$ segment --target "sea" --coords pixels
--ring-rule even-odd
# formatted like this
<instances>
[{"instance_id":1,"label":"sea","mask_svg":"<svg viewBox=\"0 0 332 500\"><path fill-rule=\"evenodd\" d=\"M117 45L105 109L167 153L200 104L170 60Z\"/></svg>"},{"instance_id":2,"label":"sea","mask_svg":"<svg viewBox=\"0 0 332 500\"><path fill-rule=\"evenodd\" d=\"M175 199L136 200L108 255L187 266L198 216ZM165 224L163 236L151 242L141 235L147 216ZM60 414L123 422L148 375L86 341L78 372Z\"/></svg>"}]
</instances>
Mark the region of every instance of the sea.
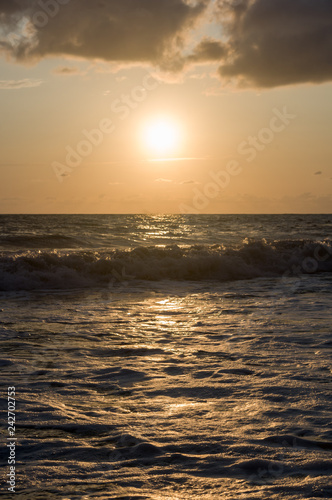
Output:
<instances>
[{"instance_id":1,"label":"sea","mask_svg":"<svg viewBox=\"0 0 332 500\"><path fill-rule=\"evenodd\" d=\"M204 500L288 500L332 498L332 324L332 215L0 215L0 327L1 437L1 494L4 498L35 499Z\"/></svg>"}]
</instances>

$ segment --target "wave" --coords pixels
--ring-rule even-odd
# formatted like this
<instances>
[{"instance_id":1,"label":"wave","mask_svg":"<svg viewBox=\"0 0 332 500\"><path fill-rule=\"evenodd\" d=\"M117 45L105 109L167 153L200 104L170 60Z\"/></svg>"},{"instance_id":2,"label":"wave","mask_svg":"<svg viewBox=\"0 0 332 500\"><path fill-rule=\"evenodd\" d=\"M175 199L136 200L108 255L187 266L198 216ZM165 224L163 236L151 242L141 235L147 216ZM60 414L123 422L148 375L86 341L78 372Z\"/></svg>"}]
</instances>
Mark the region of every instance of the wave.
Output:
<instances>
[{"instance_id":1,"label":"wave","mask_svg":"<svg viewBox=\"0 0 332 500\"><path fill-rule=\"evenodd\" d=\"M43 235L19 235L11 236L9 235L0 237L0 246L6 248L10 247L15 248L70 248L82 247L82 242L75 238L59 234Z\"/></svg>"},{"instance_id":2,"label":"wave","mask_svg":"<svg viewBox=\"0 0 332 500\"><path fill-rule=\"evenodd\" d=\"M42 251L19 254L4 252L0 253L0 291L18 290L67 289L97 287L138 280L158 281L162 280L195 281L207 280L228 281L250 279L261 277L294 276L305 273L332 272L332 242L327 239L323 242L303 240L253 241L246 239L239 248L220 246L195 245L188 247L180 247L175 245L163 247L158 246L140 247L130 250L94 251Z\"/></svg>"}]
</instances>

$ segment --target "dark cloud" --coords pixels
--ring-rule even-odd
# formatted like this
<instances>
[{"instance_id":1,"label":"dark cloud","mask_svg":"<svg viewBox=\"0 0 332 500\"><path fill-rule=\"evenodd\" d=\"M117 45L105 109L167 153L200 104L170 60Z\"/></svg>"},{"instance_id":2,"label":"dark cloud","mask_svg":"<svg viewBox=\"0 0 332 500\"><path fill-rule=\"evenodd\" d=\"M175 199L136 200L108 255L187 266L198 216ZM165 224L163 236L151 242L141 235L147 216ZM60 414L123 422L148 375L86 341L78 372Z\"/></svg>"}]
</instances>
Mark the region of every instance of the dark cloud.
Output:
<instances>
[{"instance_id":1,"label":"dark cloud","mask_svg":"<svg viewBox=\"0 0 332 500\"><path fill-rule=\"evenodd\" d=\"M219 69L219 73L222 78L236 77L247 83L262 87L271 87L297 83L312 82L324 82L332 79L332 0L237 0L236 2L219 0L219 14L221 21L225 23L226 31L229 37L229 55Z\"/></svg>"},{"instance_id":2,"label":"dark cloud","mask_svg":"<svg viewBox=\"0 0 332 500\"><path fill-rule=\"evenodd\" d=\"M0 0L0 14L8 14L21 10L22 5L19 4L21 3L15 0Z\"/></svg>"},{"instance_id":3,"label":"dark cloud","mask_svg":"<svg viewBox=\"0 0 332 500\"><path fill-rule=\"evenodd\" d=\"M206 62L219 60L225 57L227 53L226 45L216 40L214 40L207 38L205 38L197 45L192 55L190 55L187 59L188 62Z\"/></svg>"},{"instance_id":4,"label":"dark cloud","mask_svg":"<svg viewBox=\"0 0 332 500\"><path fill-rule=\"evenodd\" d=\"M204 38L194 48L191 54L183 56L180 51L173 52L170 57L164 58L160 65L162 69L166 70L172 73L178 73L192 65L212 62L219 61L227 55L227 48L222 42L208 38Z\"/></svg>"},{"instance_id":5,"label":"dark cloud","mask_svg":"<svg viewBox=\"0 0 332 500\"><path fill-rule=\"evenodd\" d=\"M67 0L32 0L0 0L0 15L2 38L0 46L20 62L27 62L51 56L64 56L123 63L148 62L172 72L180 72L189 65L213 61L219 63L219 74L222 80L233 79L242 85L260 87L270 87L309 82L322 82L332 80L332 0L214 0L112 0ZM200 21L207 20L211 5L214 10L214 22L220 24L221 40L206 38L197 41L196 46L188 56L189 31Z\"/></svg>"},{"instance_id":6,"label":"dark cloud","mask_svg":"<svg viewBox=\"0 0 332 500\"><path fill-rule=\"evenodd\" d=\"M29 21L33 36L24 38L21 42L6 47L18 61L23 61L37 59L49 56L63 55L122 62L150 62L157 64L177 53L182 48L186 34L191 27L198 21L205 11L209 0L199 0L194 3L183 0L108 0L96 2L89 0L71 0L61 6L56 0L22 1L17 2L20 6L20 15ZM1 0L0 5L0 12L7 23L17 21L17 11L14 12L10 2ZM55 5L51 14L41 7L42 3Z\"/></svg>"}]
</instances>

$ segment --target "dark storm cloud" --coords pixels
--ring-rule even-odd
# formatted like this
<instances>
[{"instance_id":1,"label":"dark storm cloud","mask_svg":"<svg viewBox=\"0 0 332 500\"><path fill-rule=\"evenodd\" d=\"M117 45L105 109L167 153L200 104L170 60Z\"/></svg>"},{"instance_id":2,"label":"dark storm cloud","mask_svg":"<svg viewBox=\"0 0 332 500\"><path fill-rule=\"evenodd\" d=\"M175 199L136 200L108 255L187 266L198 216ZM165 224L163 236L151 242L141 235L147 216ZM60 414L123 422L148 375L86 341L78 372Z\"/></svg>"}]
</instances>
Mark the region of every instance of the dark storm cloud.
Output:
<instances>
[{"instance_id":1,"label":"dark storm cloud","mask_svg":"<svg viewBox=\"0 0 332 500\"><path fill-rule=\"evenodd\" d=\"M260 87L271 87L296 83L313 82L324 82L332 79L332 0L236 0L236 1L219 1L219 15L229 37L229 49L230 57L225 60L219 69L220 77L234 77Z\"/></svg>"},{"instance_id":2,"label":"dark storm cloud","mask_svg":"<svg viewBox=\"0 0 332 500\"><path fill-rule=\"evenodd\" d=\"M151 62L156 64L176 53L181 49L186 30L194 25L204 12L208 4L208 0L199 0L194 3L181 0L107 0L96 2L89 0L68 0L68 2L54 0L18 1L15 6L20 5L21 16L27 19L34 28L34 36L23 40L13 46L7 47L17 60L32 60L54 55L64 55L109 61L130 62ZM17 19L17 9L13 11L11 2L0 0L0 13L6 14L5 21L9 23L13 16ZM47 14L47 9L42 7L53 3L53 13Z\"/></svg>"}]
</instances>

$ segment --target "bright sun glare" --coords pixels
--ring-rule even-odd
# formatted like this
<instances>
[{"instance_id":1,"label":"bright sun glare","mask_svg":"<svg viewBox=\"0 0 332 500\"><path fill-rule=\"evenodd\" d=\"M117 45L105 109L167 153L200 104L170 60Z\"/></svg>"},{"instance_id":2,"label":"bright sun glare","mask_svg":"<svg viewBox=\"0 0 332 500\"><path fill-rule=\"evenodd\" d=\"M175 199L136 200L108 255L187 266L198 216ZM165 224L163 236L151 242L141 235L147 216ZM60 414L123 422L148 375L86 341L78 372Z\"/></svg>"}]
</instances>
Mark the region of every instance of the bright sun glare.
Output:
<instances>
[{"instance_id":1,"label":"bright sun glare","mask_svg":"<svg viewBox=\"0 0 332 500\"><path fill-rule=\"evenodd\" d=\"M178 126L169 119L158 119L150 122L145 126L143 138L146 147L151 153L161 155L169 155L175 152L175 151L179 145L180 139L180 131Z\"/></svg>"}]
</instances>

